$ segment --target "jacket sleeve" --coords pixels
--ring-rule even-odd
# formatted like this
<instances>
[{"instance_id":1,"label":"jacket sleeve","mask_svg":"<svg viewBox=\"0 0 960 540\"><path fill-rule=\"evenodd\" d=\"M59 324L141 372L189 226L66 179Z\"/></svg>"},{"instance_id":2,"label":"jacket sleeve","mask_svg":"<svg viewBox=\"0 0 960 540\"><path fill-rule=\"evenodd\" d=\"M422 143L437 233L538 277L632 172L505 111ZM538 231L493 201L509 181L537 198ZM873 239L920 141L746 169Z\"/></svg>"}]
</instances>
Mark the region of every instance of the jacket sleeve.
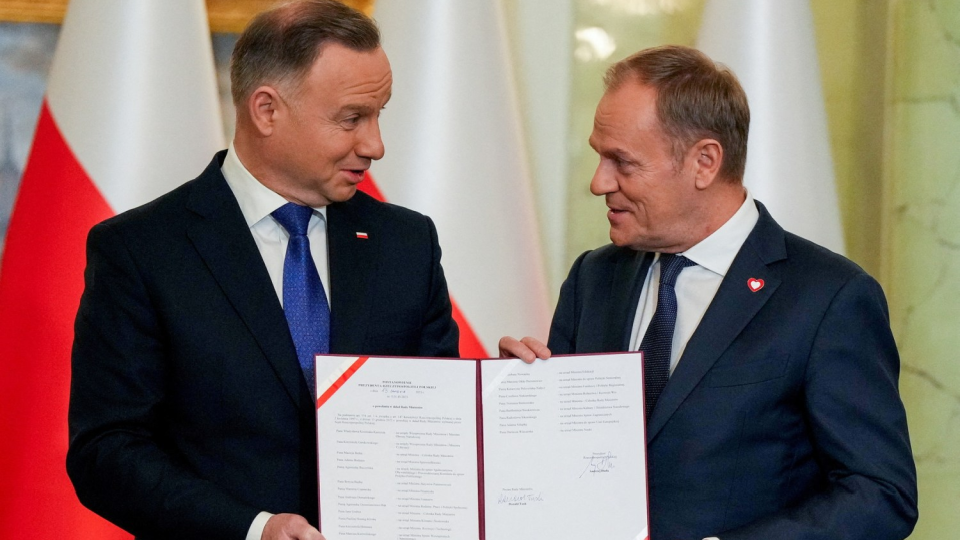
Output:
<instances>
[{"instance_id":1,"label":"jacket sleeve","mask_svg":"<svg viewBox=\"0 0 960 540\"><path fill-rule=\"evenodd\" d=\"M870 277L862 273L853 277L836 294L819 326L809 358L801 399L819 462L826 475L826 488L796 506L769 516L743 527L718 534L720 540L756 540L774 538L788 540L843 539L900 540L909 535L918 519L916 473L908 436L905 412L898 390L899 358L890 327L886 303L879 285Z\"/></svg>"},{"instance_id":2,"label":"jacket sleeve","mask_svg":"<svg viewBox=\"0 0 960 540\"><path fill-rule=\"evenodd\" d=\"M76 320L72 364L67 470L82 504L135 535L146 537L209 538L242 538L260 509L245 505L189 471L165 442L163 429L165 396L172 390L165 385L170 367L161 324L135 261L120 236L109 224L95 226L88 237L85 288Z\"/></svg>"},{"instance_id":3,"label":"jacket sleeve","mask_svg":"<svg viewBox=\"0 0 960 540\"><path fill-rule=\"evenodd\" d=\"M452 306L441 262L441 250L435 225L430 218L425 218L428 225L432 256L430 278L429 297L421 331L420 350L418 354L425 357L459 357L459 330L456 323L452 317Z\"/></svg>"},{"instance_id":4,"label":"jacket sleeve","mask_svg":"<svg viewBox=\"0 0 960 540\"><path fill-rule=\"evenodd\" d=\"M561 287L560 295L551 326L547 345L552 354L572 354L578 351L577 346L577 329L579 325L580 311L580 303L577 292L580 286L579 279L580 272L584 259L589 251L582 254L576 259L568 275Z\"/></svg>"}]
</instances>

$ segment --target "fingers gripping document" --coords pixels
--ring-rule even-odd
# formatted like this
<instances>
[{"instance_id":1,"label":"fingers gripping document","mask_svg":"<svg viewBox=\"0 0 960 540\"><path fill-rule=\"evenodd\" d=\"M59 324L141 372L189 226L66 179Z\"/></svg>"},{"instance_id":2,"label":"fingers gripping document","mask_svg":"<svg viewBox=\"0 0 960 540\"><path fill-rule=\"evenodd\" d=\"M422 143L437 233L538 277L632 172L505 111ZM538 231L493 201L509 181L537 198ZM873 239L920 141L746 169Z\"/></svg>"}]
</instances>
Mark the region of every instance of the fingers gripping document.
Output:
<instances>
[{"instance_id":1,"label":"fingers gripping document","mask_svg":"<svg viewBox=\"0 0 960 540\"><path fill-rule=\"evenodd\" d=\"M327 538L494 540L600 537L615 540L644 540L648 535L642 368L638 353L556 357L529 365L517 360L483 360L317 356L319 494L322 531Z\"/></svg>"}]
</instances>

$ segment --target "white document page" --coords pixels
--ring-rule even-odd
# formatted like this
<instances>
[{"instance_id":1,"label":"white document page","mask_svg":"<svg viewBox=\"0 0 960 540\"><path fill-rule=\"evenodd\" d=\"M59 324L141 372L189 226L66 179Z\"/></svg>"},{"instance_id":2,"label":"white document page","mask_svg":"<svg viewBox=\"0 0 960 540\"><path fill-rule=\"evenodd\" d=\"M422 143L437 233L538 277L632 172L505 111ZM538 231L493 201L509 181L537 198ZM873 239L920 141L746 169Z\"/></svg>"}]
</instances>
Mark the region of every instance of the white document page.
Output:
<instances>
[{"instance_id":1,"label":"white document page","mask_svg":"<svg viewBox=\"0 0 960 540\"><path fill-rule=\"evenodd\" d=\"M372 539L443 539L460 540L478 537L479 523L476 362L472 361L394 358L317 356L319 488L322 532L328 540L357 538Z\"/></svg>"},{"instance_id":2,"label":"white document page","mask_svg":"<svg viewBox=\"0 0 960 540\"><path fill-rule=\"evenodd\" d=\"M483 442L486 540L524 540L532 538L569 539L642 540L648 537L646 470L642 367L639 353L559 357L528 365L518 360L482 360Z\"/></svg>"}]
</instances>

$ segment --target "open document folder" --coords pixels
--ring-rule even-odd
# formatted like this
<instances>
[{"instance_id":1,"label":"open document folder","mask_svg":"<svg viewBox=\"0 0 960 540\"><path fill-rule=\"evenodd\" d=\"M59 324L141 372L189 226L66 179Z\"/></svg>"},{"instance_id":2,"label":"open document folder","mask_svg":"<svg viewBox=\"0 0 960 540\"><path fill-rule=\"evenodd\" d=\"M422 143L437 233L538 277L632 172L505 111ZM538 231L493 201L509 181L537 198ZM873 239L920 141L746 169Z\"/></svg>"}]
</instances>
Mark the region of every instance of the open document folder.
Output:
<instances>
[{"instance_id":1,"label":"open document folder","mask_svg":"<svg viewBox=\"0 0 960 540\"><path fill-rule=\"evenodd\" d=\"M606 540L645 540L648 536L648 518L642 366L638 352L581 356L558 356L529 365L515 359L485 360L316 356L320 529L327 538L493 540L602 538Z\"/></svg>"}]
</instances>

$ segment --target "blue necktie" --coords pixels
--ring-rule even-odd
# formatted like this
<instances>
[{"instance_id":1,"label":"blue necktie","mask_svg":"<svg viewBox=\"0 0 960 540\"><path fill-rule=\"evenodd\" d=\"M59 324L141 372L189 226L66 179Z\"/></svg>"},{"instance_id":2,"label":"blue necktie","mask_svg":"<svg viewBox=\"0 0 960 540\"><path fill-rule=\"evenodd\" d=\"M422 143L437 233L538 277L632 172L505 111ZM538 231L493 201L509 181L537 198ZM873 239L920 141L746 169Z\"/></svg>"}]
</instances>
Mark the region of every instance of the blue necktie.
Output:
<instances>
[{"instance_id":1,"label":"blue necktie","mask_svg":"<svg viewBox=\"0 0 960 540\"><path fill-rule=\"evenodd\" d=\"M284 311L302 370L311 394L315 394L314 354L329 354L330 312L325 292L310 250L309 240L306 235L309 221L313 211L310 207L287 203L271 214L288 231L289 237L283 268L283 297Z\"/></svg>"},{"instance_id":2,"label":"blue necktie","mask_svg":"<svg viewBox=\"0 0 960 540\"><path fill-rule=\"evenodd\" d=\"M643 354L644 368L646 417L649 418L668 379L673 336L677 313L677 301L674 287L678 276L685 267L695 264L685 257L671 254L661 254L659 261L660 265L660 280L656 310L640 345L640 350Z\"/></svg>"}]
</instances>

